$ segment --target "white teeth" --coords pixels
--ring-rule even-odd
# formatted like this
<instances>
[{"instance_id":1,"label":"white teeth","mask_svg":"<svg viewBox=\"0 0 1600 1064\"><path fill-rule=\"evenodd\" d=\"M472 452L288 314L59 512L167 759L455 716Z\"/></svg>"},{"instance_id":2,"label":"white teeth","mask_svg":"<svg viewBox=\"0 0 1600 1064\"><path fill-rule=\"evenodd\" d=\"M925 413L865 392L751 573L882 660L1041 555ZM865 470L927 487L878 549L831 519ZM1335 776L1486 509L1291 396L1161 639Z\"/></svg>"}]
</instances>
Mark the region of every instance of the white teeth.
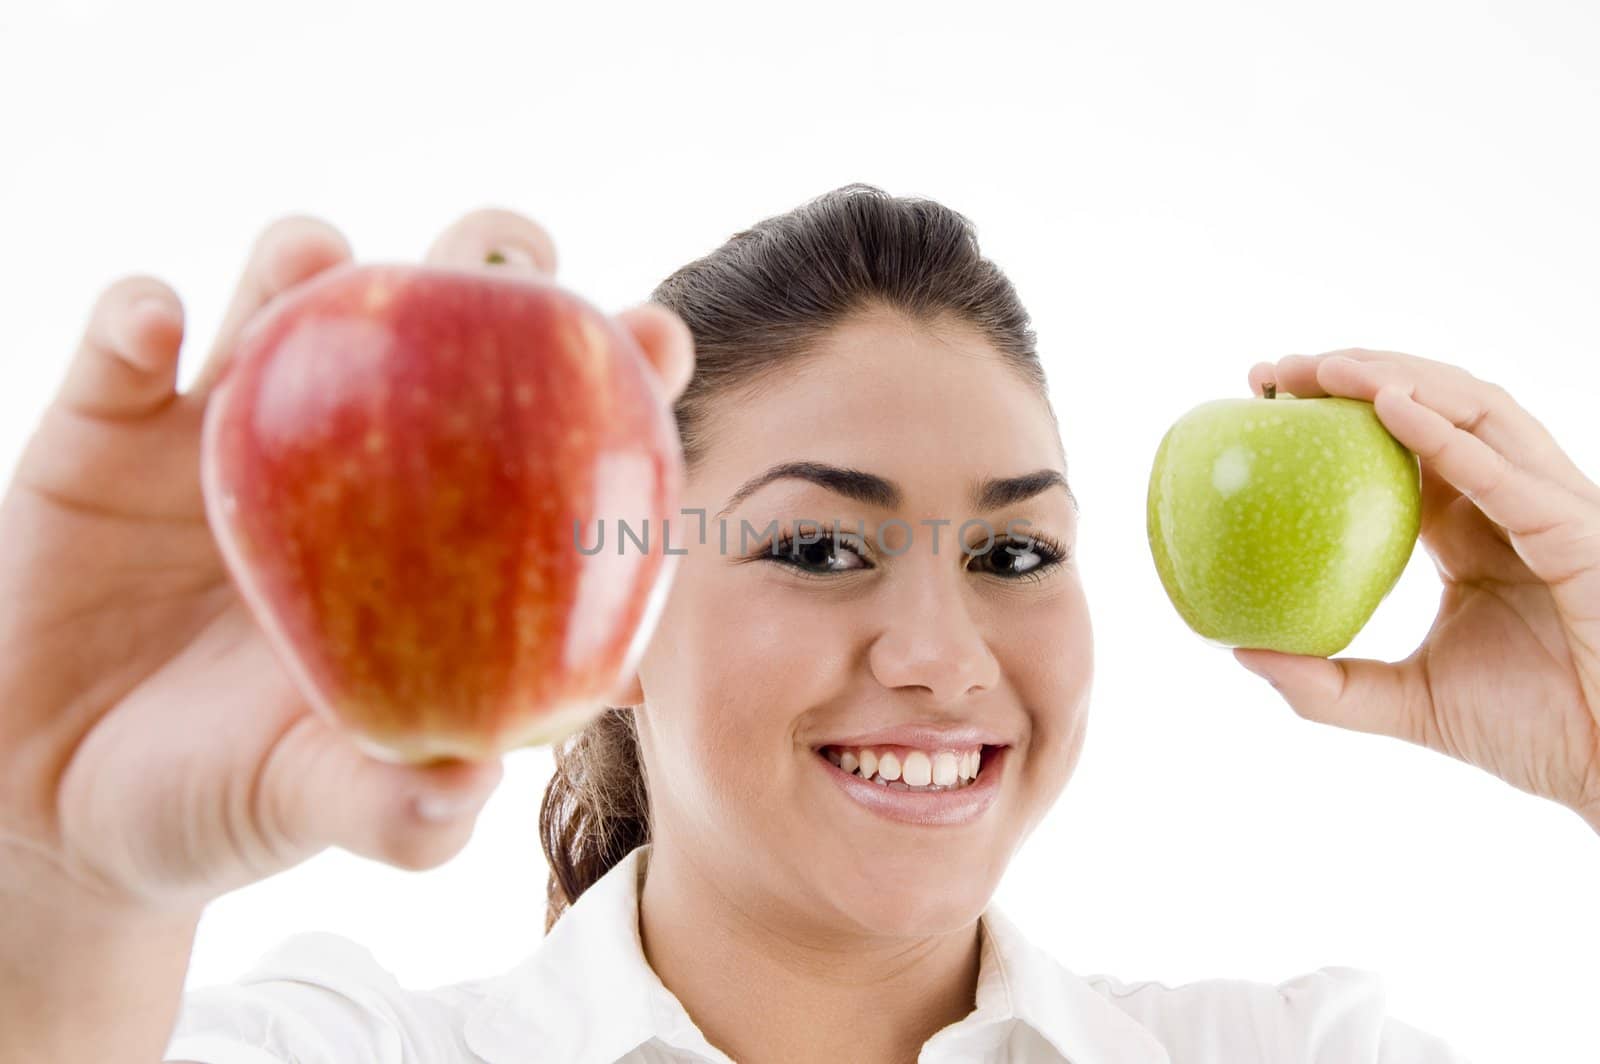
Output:
<instances>
[{"instance_id":1,"label":"white teeth","mask_svg":"<svg viewBox=\"0 0 1600 1064\"><path fill-rule=\"evenodd\" d=\"M913 751L907 754L903 768L903 780L908 786L917 787L927 787L932 781L932 766L929 756L921 751Z\"/></svg>"},{"instance_id":2,"label":"white teeth","mask_svg":"<svg viewBox=\"0 0 1600 1064\"><path fill-rule=\"evenodd\" d=\"M978 776L982 761L981 749L974 749L961 752L946 750L932 752L917 750L906 751L903 756L888 750L880 752L869 749L845 750L831 748L826 751L829 760L844 771L880 785L905 790L937 791L968 786Z\"/></svg>"}]
</instances>

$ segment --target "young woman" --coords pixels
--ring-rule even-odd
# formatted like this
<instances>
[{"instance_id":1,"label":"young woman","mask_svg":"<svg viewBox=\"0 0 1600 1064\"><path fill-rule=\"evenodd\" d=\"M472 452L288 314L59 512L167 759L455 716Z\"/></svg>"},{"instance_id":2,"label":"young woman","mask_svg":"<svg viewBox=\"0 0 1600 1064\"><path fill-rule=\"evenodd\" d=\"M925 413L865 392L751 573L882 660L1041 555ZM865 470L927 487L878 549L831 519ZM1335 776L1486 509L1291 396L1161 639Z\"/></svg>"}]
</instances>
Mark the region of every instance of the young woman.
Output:
<instances>
[{"instance_id":1,"label":"young woman","mask_svg":"<svg viewBox=\"0 0 1600 1064\"><path fill-rule=\"evenodd\" d=\"M1026 313L959 213L852 185L756 225L665 280L648 304L622 313L673 398L689 471L684 508L704 509L713 531L687 548L649 650L590 725L561 748L540 819L550 873L547 937L510 973L427 991L403 989L358 945L325 934L292 938L237 985L181 994L197 920L208 901L335 845L409 869L434 867L459 850L500 774L499 763L398 767L368 759L304 704L234 592L205 522L196 473L200 418L243 326L275 295L352 256L340 235L315 219L288 218L263 234L197 384L174 392L183 311L174 291L150 276L125 278L102 295L61 388L23 454L0 515L0 1053L3 1061L402 1062L923 1061L1138 1062L1451 1061L1445 1045L1383 1014L1381 995L1358 971L1328 968L1276 986L1218 980L1174 988L1074 975L988 902L1008 863L1070 778L1084 738L1093 664L1089 613L1072 553L1078 512ZM1398 354L1358 351L1254 366L1251 386L1364 398L1424 463L1424 539L1445 581L1439 621L1416 654L1395 665L1240 652L1304 717L1407 739L1470 762L1600 822L1600 491L1507 393L1452 366ZM443 234L427 258L465 268L555 270L553 243L536 224L503 211L477 211ZM802 519L827 533L740 543L741 527L792 533Z\"/></svg>"}]
</instances>

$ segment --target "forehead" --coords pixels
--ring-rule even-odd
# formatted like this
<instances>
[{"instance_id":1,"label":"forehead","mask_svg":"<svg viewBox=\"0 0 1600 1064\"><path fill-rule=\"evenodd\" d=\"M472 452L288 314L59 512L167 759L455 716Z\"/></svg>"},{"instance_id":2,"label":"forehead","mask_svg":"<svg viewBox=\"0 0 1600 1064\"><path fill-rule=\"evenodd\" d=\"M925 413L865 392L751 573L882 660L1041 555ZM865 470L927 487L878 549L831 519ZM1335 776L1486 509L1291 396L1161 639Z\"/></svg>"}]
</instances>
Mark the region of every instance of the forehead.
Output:
<instances>
[{"instance_id":1,"label":"forehead","mask_svg":"<svg viewBox=\"0 0 1600 1064\"><path fill-rule=\"evenodd\" d=\"M772 380L755 397L726 403L716 412L711 444L696 478L707 490L729 487L774 464L799 458L842 464L884 475L905 485L911 500L964 496L972 479L1063 467L1059 437L1044 401L977 331L960 323L933 328L890 311L875 311L852 319L831 331L813 354Z\"/></svg>"}]
</instances>

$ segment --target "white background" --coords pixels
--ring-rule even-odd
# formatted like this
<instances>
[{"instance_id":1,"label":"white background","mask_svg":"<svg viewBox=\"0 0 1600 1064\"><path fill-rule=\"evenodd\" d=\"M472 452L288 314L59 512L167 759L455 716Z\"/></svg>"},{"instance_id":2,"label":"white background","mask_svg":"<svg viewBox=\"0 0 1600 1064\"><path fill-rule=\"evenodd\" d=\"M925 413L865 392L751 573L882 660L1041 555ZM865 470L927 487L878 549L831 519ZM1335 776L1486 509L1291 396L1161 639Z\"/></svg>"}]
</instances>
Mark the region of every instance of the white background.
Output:
<instances>
[{"instance_id":1,"label":"white background","mask_svg":"<svg viewBox=\"0 0 1600 1064\"><path fill-rule=\"evenodd\" d=\"M890 5L517 5L117 4L84 1L0 6L0 471L5 473L53 390L99 289L125 273L151 272L176 286L189 312L185 384L217 325L252 238L274 216L307 211L339 225L363 259L413 259L459 213L490 204L535 215L556 233L566 283L612 311L646 298L655 282L749 223L851 180L940 199L976 220L985 251L1010 272L1036 319L1083 511L1080 552L1099 648L1093 723L1080 771L1007 875L997 900L1074 970L1172 982L1219 976L1275 981L1327 964L1372 968L1386 976L1392 1011L1483 1061L1592 1061L1600 959L1600 840L1571 813L1419 748L1299 721L1266 684L1184 629L1162 594L1145 544L1143 498L1152 453L1166 425L1203 399L1245 395L1252 361L1343 346L1387 347L1452 361L1507 387L1592 475L1600 475L1600 157L1600 18L1587 3L1186 4ZM537 943L543 926L544 865L535 830L548 752L519 752L464 855L437 871L412 875L334 852L215 903L200 928L189 985L229 980L288 933L324 928L364 942L408 985L430 986L508 968ZM1347 655L1403 658L1427 632L1440 585L1423 550Z\"/></svg>"}]
</instances>

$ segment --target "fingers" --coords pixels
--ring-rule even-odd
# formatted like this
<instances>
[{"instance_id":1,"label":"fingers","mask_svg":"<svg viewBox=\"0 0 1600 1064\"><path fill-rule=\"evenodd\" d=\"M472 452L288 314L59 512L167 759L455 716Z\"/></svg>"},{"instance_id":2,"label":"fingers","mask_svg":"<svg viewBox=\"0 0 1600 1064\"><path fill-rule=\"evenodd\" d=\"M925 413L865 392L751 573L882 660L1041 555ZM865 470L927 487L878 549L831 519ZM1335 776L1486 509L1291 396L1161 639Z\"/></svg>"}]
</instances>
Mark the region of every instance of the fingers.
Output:
<instances>
[{"instance_id":1,"label":"fingers","mask_svg":"<svg viewBox=\"0 0 1600 1064\"><path fill-rule=\"evenodd\" d=\"M1389 432L1422 460L1427 511L1440 514L1455 503L1446 487L1455 489L1496 526L1493 530L1538 578L1555 587L1593 569L1595 527L1600 524L1600 491L1559 447L1546 429L1499 386L1478 379L1459 367L1395 352L1349 349L1316 356L1290 355L1274 363L1257 363L1248 373L1253 392L1269 381L1298 397L1337 395L1369 401ZM1458 521L1443 527L1425 520L1425 536L1439 541L1429 547L1449 571L1469 572L1494 562L1467 543L1453 547L1439 536L1470 536L1467 524Z\"/></svg>"},{"instance_id":2,"label":"fingers","mask_svg":"<svg viewBox=\"0 0 1600 1064\"><path fill-rule=\"evenodd\" d=\"M618 321L634 335L663 384L668 402L676 400L682 393L691 378L694 366L694 348L692 335L686 323L667 307L654 303L646 303L623 311L616 315Z\"/></svg>"},{"instance_id":3,"label":"fingers","mask_svg":"<svg viewBox=\"0 0 1600 1064\"><path fill-rule=\"evenodd\" d=\"M105 289L93 307L79 347L68 368L56 400L74 413L112 421L141 418L165 406L175 393L176 367L184 329L184 310L176 292L160 280L142 275L123 278Z\"/></svg>"},{"instance_id":4,"label":"fingers","mask_svg":"<svg viewBox=\"0 0 1600 1064\"><path fill-rule=\"evenodd\" d=\"M1235 660L1270 682L1298 716L1308 720L1352 730L1402 739L1455 757L1460 755L1447 748L1435 721L1434 709L1426 678L1417 658L1395 663L1359 658L1328 659L1253 648L1234 648Z\"/></svg>"},{"instance_id":5,"label":"fingers","mask_svg":"<svg viewBox=\"0 0 1600 1064\"><path fill-rule=\"evenodd\" d=\"M1315 356L1289 355L1274 365L1261 362L1250 371L1252 391L1259 394L1261 381L1275 379L1279 388L1298 397L1343 396L1372 402L1381 388L1391 385L1407 388L1418 402L1433 410L1464 431L1473 434L1523 468L1555 480L1580 494L1590 494L1600 503L1600 490L1578 469L1542 423L1522 407L1501 387L1477 378L1460 367L1397 352L1346 349Z\"/></svg>"},{"instance_id":6,"label":"fingers","mask_svg":"<svg viewBox=\"0 0 1600 1064\"><path fill-rule=\"evenodd\" d=\"M350 261L354 255L349 243L335 227L312 216L296 215L282 218L269 225L256 240L207 358L189 392L202 398L214 388L226 371L240 337L250 320L278 295L328 269Z\"/></svg>"},{"instance_id":7,"label":"fingers","mask_svg":"<svg viewBox=\"0 0 1600 1064\"><path fill-rule=\"evenodd\" d=\"M295 780L274 780L268 791L283 797L284 805L275 815L282 818L282 832L311 850L331 844L357 854L413 871L436 867L458 852L470 838L477 816L503 777L503 763L498 759L478 762L450 761L426 766L393 764L367 756L347 738L311 722L305 729L305 741L316 746L311 758L285 757L280 764L301 766Z\"/></svg>"},{"instance_id":8,"label":"fingers","mask_svg":"<svg viewBox=\"0 0 1600 1064\"><path fill-rule=\"evenodd\" d=\"M1253 395L1260 396L1264 394L1264 385L1271 384L1277 387L1275 363L1269 362L1258 362L1251 367L1248 374L1249 386Z\"/></svg>"},{"instance_id":9,"label":"fingers","mask_svg":"<svg viewBox=\"0 0 1600 1064\"><path fill-rule=\"evenodd\" d=\"M1421 541L1442 577L1458 582L1494 580L1506 582L1525 580L1527 569L1512 543L1510 534L1430 467L1424 465L1422 473Z\"/></svg>"},{"instance_id":10,"label":"fingers","mask_svg":"<svg viewBox=\"0 0 1600 1064\"><path fill-rule=\"evenodd\" d=\"M480 208L465 215L441 233L427 251L423 261L432 264L459 267L485 267L526 271L552 276L556 273L558 262L553 238L542 226L514 212L499 208Z\"/></svg>"},{"instance_id":11,"label":"fingers","mask_svg":"<svg viewBox=\"0 0 1600 1064\"><path fill-rule=\"evenodd\" d=\"M553 276L559 266L554 242L546 228L520 214L502 208L481 208L465 215L441 233L427 251L426 263L462 268L508 269ZM632 333L661 380L669 402L680 395L691 377L694 362L692 337L686 324L671 310L659 304L647 303L619 312L615 319Z\"/></svg>"},{"instance_id":12,"label":"fingers","mask_svg":"<svg viewBox=\"0 0 1600 1064\"><path fill-rule=\"evenodd\" d=\"M1600 536L1600 504L1576 494L1556 482L1530 473L1470 432L1465 431L1397 386L1385 386L1375 397L1374 407L1383 423L1399 442L1417 454L1423 463L1474 503L1486 516L1507 530L1518 554L1537 577L1553 587L1594 568L1595 540Z\"/></svg>"},{"instance_id":13,"label":"fingers","mask_svg":"<svg viewBox=\"0 0 1600 1064\"><path fill-rule=\"evenodd\" d=\"M372 848L367 855L402 868L419 871L436 866L460 851L468 841L479 813L503 777L503 764L499 759L488 762L454 762L424 767L380 766L395 775L394 793L400 800L391 807L394 814L371 840Z\"/></svg>"}]
</instances>

